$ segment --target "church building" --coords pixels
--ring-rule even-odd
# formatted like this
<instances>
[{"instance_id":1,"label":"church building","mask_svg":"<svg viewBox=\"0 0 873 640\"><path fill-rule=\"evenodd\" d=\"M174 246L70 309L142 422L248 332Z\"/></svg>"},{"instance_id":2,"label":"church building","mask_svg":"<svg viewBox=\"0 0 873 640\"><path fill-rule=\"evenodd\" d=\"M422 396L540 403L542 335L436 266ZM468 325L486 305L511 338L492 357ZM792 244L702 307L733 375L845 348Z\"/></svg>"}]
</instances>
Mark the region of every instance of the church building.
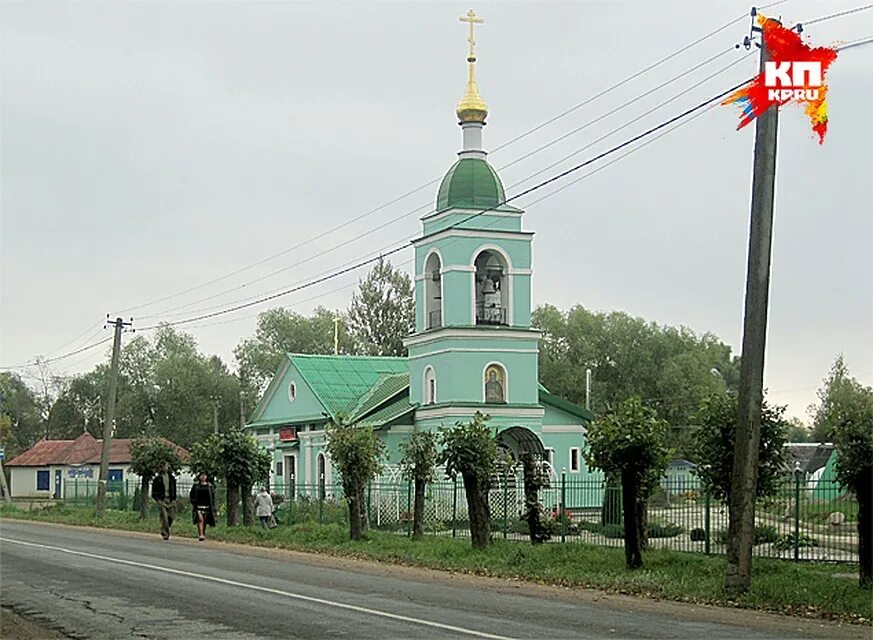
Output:
<instances>
[{"instance_id":1,"label":"church building","mask_svg":"<svg viewBox=\"0 0 873 640\"><path fill-rule=\"evenodd\" d=\"M287 354L246 427L273 455L273 481L296 493L304 487L329 486L336 481L326 449L324 428L328 417L342 416L358 424L372 427L387 446L388 458L383 478L396 479L400 445L414 429L433 430L470 420L477 411L488 414L500 446L516 457L524 449L541 455L554 479L566 470L568 480L599 479L601 474L589 471L582 456L585 426L594 416L586 409L550 393L538 382L538 344L541 334L531 327L532 233L522 229L523 210L508 205L501 179L488 161L482 136L488 111L476 85L473 23L482 21L471 11L462 20L470 24L467 88L456 110L462 135L462 149L440 184L434 210L422 218L422 235L414 241L416 330L405 340L408 358Z\"/></svg>"}]
</instances>

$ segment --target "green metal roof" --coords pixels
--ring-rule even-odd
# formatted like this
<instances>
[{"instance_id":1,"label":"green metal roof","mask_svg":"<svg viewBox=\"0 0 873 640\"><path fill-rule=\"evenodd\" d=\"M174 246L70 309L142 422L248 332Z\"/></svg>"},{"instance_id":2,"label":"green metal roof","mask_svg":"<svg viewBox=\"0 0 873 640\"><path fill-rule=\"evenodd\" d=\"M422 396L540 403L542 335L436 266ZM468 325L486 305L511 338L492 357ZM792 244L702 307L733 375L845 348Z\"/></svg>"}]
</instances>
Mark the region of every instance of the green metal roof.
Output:
<instances>
[{"instance_id":1,"label":"green metal roof","mask_svg":"<svg viewBox=\"0 0 873 640\"><path fill-rule=\"evenodd\" d=\"M503 186L497 173L484 159L476 158L461 158L449 170L442 181L437 198L437 213L453 208L481 208L498 207L506 198Z\"/></svg>"},{"instance_id":2,"label":"green metal roof","mask_svg":"<svg viewBox=\"0 0 873 640\"><path fill-rule=\"evenodd\" d=\"M358 404L351 413L350 418L355 420L366 415L376 409L390 399L406 390L405 396L408 397L409 377L408 371L403 373L389 374L381 377L367 394L363 396Z\"/></svg>"},{"instance_id":3,"label":"green metal roof","mask_svg":"<svg viewBox=\"0 0 873 640\"><path fill-rule=\"evenodd\" d=\"M581 406L564 399L559 396L544 391L542 387L539 392L539 399L541 404L547 404L590 422L595 419L595 415L587 409Z\"/></svg>"},{"instance_id":4,"label":"green metal roof","mask_svg":"<svg viewBox=\"0 0 873 640\"><path fill-rule=\"evenodd\" d=\"M373 413L361 419L358 423L363 426L371 426L376 427L384 425L399 419L400 418L413 413L415 409L415 405L410 404L408 394L398 395L397 398L382 407Z\"/></svg>"},{"instance_id":5,"label":"green metal roof","mask_svg":"<svg viewBox=\"0 0 873 640\"><path fill-rule=\"evenodd\" d=\"M393 357L342 356L287 354L296 368L322 404L332 417L342 414L351 415L361 402L362 397L366 396L381 378L393 374L406 373L408 384L408 363L406 358Z\"/></svg>"}]
</instances>

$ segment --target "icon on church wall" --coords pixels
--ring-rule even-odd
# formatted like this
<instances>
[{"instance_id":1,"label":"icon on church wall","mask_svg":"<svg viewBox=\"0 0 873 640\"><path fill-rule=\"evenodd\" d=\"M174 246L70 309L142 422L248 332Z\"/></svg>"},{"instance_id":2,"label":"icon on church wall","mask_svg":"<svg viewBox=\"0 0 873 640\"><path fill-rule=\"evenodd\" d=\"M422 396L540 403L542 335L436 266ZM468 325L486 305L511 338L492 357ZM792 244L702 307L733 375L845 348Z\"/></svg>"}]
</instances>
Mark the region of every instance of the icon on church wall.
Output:
<instances>
[{"instance_id":1,"label":"icon on church wall","mask_svg":"<svg viewBox=\"0 0 873 640\"><path fill-rule=\"evenodd\" d=\"M503 368L498 365L491 365L486 369L485 376L485 403L506 403L504 390L505 388L505 372Z\"/></svg>"}]
</instances>

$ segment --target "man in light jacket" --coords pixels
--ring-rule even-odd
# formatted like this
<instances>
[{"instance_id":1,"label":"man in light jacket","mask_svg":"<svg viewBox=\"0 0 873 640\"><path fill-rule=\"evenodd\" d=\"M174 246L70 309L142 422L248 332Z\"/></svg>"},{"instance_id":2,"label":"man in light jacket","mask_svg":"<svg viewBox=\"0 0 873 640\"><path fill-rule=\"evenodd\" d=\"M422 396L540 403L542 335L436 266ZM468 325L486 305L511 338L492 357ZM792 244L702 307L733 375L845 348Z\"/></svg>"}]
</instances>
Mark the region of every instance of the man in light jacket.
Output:
<instances>
[{"instance_id":1,"label":"man in light jacket","mask_svg":"<svg viewBox=\"0 0 873 640\"><path fill-rule=\"evenodd\" d=\"M264 528L270 528L271 521L273 516L273 502L271 496L265 487L262 486L255 498L256 514Z\"/></svg>"}]
</instances>

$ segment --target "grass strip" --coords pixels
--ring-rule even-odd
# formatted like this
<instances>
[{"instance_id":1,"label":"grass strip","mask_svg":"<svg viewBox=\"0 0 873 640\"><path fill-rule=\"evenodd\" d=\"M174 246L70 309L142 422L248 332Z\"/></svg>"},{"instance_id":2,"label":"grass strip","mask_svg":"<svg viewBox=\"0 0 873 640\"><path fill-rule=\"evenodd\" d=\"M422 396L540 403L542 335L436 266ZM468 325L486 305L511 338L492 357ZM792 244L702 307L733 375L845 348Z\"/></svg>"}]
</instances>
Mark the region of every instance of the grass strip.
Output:
<instances>
[{"instance_id":1,"label":"grass strip","mask_svg":"<svg viewBox=\"0 0 873 640\"><path fill-rule=\"evenodd\" d=\"M311 552L471 574L516 579L559 586L593 588L610 592L683 602L723 605L870 625L873 618L873 593L860 589L856 577L847 576L857 569L834 564L755 559L751 591L740 597L730 597L723 591L724 557L651 549L644 553L645 568L633 572L625 569L623 549L578 543L533 545L497 540L485 551L474 551L468 541L433 535L417 543L400 535L370 530L363 541L351 542L344 526L306 523L272 529L218 526L209 530L209 539L258 546ZM160 529L156 518L141 521L135 512L110 511L98 522L92 509L58 506L31 512L0 505L0 518L8 518L155 533ZM181 513L173 532L182 537L197 537L186 511Z\"/></svg>"}]
</instances>

